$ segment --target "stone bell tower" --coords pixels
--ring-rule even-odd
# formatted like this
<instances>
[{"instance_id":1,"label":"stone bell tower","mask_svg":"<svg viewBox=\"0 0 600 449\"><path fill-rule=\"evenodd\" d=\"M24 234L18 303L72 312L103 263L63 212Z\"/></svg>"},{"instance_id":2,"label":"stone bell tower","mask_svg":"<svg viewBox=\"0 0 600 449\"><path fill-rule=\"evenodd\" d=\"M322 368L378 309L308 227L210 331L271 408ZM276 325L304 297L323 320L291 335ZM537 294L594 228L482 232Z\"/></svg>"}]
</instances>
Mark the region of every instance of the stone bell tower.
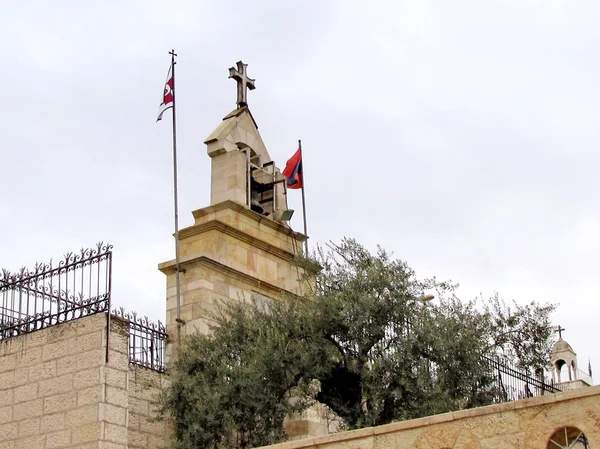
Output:
<instances>
[{"instance_id":1,"label":"stone bell tower","mask_svg":"<svg viewBox=\"0 0 600 449\"><path fill-rule=\"evenodd\" d=\"M291 229L287 222L293 213L287 207L285 179L272 160L258 131L258 127L247 105L246 90L254 88L254 81L246 76L246 65L239 61L236 68L230 68L230 77L238 82L237 108L227 115L205 141L208 155L211 159L211 200L209 206L193 211L194 225L178 231L180 286L180 299L176 293L176 261L172 260L159 264L159 268L167 277L167 303L166 320L168 335L175 336L180 330L182 338L197 331L207 334L210 315L219 300L248 300L254 298L278 299L287 294L302 294L304 286L300 281L301 270L294 263L294 257L300 253L306 236ZM173 353L176 338L171 338L169 354Z\"/></svg>"},{"instance_id":2,"label":"stone bell tower","mask_svg":"<svg viewBox=\"0 0 600 449\"><path fill-rule=\"evenodd\" d=\"M221 300L278 300L288 295L303 294L309 286L301 279L302 271L295 263L295 257L300 254L307 236L291 229L288 223L293 213L287 206L285 178L272 160L258 131L258 127L247 105L247 89L254 89L254 81L246 76L246 65L239 61L236 68L229 69L230 77L238 82L237 108L227 115L205 141L208 155L211 159L211 200L209 206L193 211L194 225L178 231L179 264L172 260L159 264L159 269L167 276L167 297L166 324L170 339L167 349L167 357L171 360L178 343L178 334L182 339L195 332L208 333L211 313ZM293 439L327 434L327 423L320 411L315 409L286 421L286 433ZM180 294L178 299L176 284L178 264L179 268Z\"/></svg>"}]
</instances>

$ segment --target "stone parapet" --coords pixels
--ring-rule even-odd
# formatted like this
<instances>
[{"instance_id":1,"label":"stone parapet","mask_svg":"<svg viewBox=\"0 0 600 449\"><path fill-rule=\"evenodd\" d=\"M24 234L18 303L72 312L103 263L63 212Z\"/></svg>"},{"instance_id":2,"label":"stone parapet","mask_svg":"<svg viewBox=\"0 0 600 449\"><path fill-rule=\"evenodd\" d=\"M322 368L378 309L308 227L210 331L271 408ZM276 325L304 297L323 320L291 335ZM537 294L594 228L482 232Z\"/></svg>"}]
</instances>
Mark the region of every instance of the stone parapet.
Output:
<instances>
[{"instance_id":1,"label":"stone parapet","mask_svg":"<svg viewBox=\"0 0 600 449\"><path fill-rule=\"evenodd\" d=\"M549 439L556 430L568 426L575 427L584 432L591 448L600 446L600 386L596 386L563 393L558 393L490 406L459 411L346 432L282 443L264 447L271 449L307 449L311 448L326 449L351 448L362 449L438 449L442 448L469 449L506 449L510 448L531 449L545 449Z\"/></svg>"}]
</instances>

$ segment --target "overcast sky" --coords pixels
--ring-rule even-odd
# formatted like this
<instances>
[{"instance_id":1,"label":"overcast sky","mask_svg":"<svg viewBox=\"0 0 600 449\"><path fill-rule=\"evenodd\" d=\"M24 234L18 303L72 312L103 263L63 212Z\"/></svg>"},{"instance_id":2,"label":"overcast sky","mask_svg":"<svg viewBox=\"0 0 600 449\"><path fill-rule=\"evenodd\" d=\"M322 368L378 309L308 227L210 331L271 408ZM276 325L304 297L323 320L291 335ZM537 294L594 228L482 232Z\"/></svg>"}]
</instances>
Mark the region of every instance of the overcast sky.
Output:
<instances>
[{"instance_id":1,"label":"overcast sky","mask_svg":"<svg viewBox=\"0 0 600 449\"><path fill-rule=\"evenodd\" d=\"M0 267L15 270L103 240L114 244L113 302L156 319L164 318L165 278L156 265L174 257L171 135L170 120L155 123L172 47L179 53L177 71L180 214L181 228L193 224L191 211L209 205L210 163L203 141L235 106L235 84L226 71L240 59L247 63L249 76L256 79L256 90L249 92L249 104L272 158L282 167L303 140L309 234L313 245L352 236L372 248L379 244L407 262L423 277L432 275L461 283L457 294L465 299L495 294L522 303L533 299L561 304L552 319L566 328L564 336L578 353L580 368L587 369L589 356L600 373L600 295L596 284L600 271L599 102L600 3L592 0L314 1L269 1L128 0L80 1L6 0L0 18L0 84L5 87L0 117L1 149ZM300 212L300 193L290 192L290 205ZM291 225L302 231L301 213L297 213Z\"/></svg>"}]
</instances>

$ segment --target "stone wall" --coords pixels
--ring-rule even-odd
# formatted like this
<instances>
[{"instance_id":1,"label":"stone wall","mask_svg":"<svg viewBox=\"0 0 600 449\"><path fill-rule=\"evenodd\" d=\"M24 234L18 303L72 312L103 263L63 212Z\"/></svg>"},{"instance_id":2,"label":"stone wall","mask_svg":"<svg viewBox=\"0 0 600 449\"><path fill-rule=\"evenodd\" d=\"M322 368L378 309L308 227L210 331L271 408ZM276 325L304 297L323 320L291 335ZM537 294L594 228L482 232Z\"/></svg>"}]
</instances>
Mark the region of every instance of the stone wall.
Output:
<instances>
[{"instance_id":1,"label":"stone wall","mask_svg":"<svg viewBox=\"0 0 600 449\"><path fill-rule=\"evenodd\" d=\"M137 366L131 366L129 372L129 420L128 424L129 434L129 448L158 449L167 445L168 429L164 422L153 420L156 416L156 401L159 393L167 384L168 380L166 375Z\"/></svg>"},{"instance_id":2,"label":"stone wall","mask_svg":"<svg viewBox=\"0 0 600 449\"><path fill-rule=\"evenodd\" d=\"M185 274L180 275L181 287L180 316L184 323L182 335L189 335L195 332L208 333L211 313L215 312L220 301L250 299L255 295L276 299L286 295L303 293L309 284L300 281L303 272L295 263L295 256L300 253L305 238L284 225L264 217L231 200L223 203L194 211L195 225L180 230L180 268ZM159 264L159 269L167 275L167 301L166 320L167 332L174 337L177 333L177 303L175 265L174 260ZM174 350L176 344L170 344L169 351Z\"/></svg>"},{"instance_id":3,"label":"stone wall","mask_svg":"<svg viewBox=\"0 0 600 449\"><path fill-rule=\"evenodd\" d=\"M122 449L135 446L134 442L144 440L144 448L159 448L159 439L149 437L161 433L159 424L148 425L142 417L150 413L149 400L158 387L144 391L144 379L155 379L161 377L155 372L142 373L143 369L130 369L128 357L128 323L112 318L107 362L107 314L97 314L5 340L0 341L0 449L56 449L60 448L95 449Z\"/></svg>"},{"instance_id":4,"label":"stone wall","mask_svg":"<svg viewBox=\"0 0 600 449\"><path fill-rule=\"evenodd\" d=\"M439 449L443 448L462 449L546 449L549 439L556 430L566 426L578 427L587 436L590 448L600 447L600 386L587 388L501 404L422 418L370 428L272 445L268 449L410 449Z\"/></svg>"},{"instance_id":5,"label":"stone wall","mask_svg":"<svg viewBox=\"0 0 600 449\"><path fill-rule=\"evenodd\" d=\"M70 322L0 342L0 436L0 449L22 449L84 448L97 446L102 430L100 403L102 395L102 371L105 361L105 339L106 316L101 314Z\"/></svg>"}]
</instances>

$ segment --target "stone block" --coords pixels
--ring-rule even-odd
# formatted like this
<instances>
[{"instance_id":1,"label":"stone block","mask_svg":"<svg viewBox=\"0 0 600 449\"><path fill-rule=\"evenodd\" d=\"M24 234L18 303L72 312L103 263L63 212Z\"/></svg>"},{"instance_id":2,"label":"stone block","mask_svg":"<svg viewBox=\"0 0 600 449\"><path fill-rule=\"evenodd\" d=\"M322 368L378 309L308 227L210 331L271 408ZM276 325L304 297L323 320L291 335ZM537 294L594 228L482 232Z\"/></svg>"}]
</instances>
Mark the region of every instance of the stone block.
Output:
<instances>
[{"instance_id":1,"label":"stone block","mask_svg":"<svg viewBox=\"0 0 600 449\"><path fill-rule=\"evenodd\" d=\"M128 429L132 430L139 430L140 428L140 424L141 418L139 414L130 410L129 409L128 418Z\"/></svg>"},{"instance_id":2,"label":"stone block","mask_svg":"<svg viewBox=\"0 0 600 449\"><path fill-rule=\"evenodd\" d=\"M95 442L97 443L100 439L100 423L92 423L77 427L72 429L71 442L73 445L90 442Z\"/></svg>"},{"instance_id":3,"label":"stone block","mask_svg":"<svg viewBox=\"0 0 600 449\"><path fill-rule=\"evenodd\" d=\"M190 280L187 285L187 290L203 289L212 290L214 285L210 282L204 279L198 279L196 280Z\"/></svg>"},{"instance_id":4,"label":"stone block","mask_svg":"<svg viewBox=\"0 0 600 449\"><path fill-rule=\"evenodd\" d=\"M30 366L38 364L41 362L42 354L42 347L26 347L19 355L17 359L17 364L20 366Z\"/></svg>"},{"instance_id":5,"label":"stone block","mask_svg":"<svg viewBox=\"0 0 600 449\"><path fill-rule=\"evenodd\" d=\"M19 426L19 438L24 437L32 435L36 435L40 433L40 425L41 417L36 417L22 420L18 422Z\"/></svg>"},{"instance_id":6,"label":"stone block","mask_svg":"<svg viewBox=\"0 0 600 449\"><path fill-rule=\"evenodd\" d=\"M29 368L29 382L38 381L45 379L49 379L55 377L57 374L57 365L55 360L51 360L37 365L33 366Z\"/></svg>"},{"instance_id":7,"label":"stone block","mask_svg":"<svg viewBox=\"0 0 600 449\"><path fill-rule=\"evenodd\" d=\"M39 398L41 399L37 399L16 404L13 407L13 418L16 422L24 419L36 417L43 415L43 399Z\"/></svg>"},{"instance_id":8,"label":"stone block","mask_svg":"<svg viewBox=\"0 0 600 449\"><path fill-rule=\"evenodd\" d=\"M125 426L126 424L127 409L110 404L102 403L100 405L99 420L108 423Z\"/></svg>"},{"instance_id":9,"label":"stone block","mask_svg":"<svg viewBox=\"0 0 600 449\"><path fill-rule=\"evenodd\" d=\"M505 435L488 438L481 439L480 442L481 448L507 449L523 448L523 434L515 434L509 438Z\"/></svg>"},{"instance_id":10,"label":"stone block","mask_svg":"<svg viewBox=\"0 0 600 449\"><path fill-rule=\"evenodd\" d=\"M77 321L69 321L62 324L58 326L53 326L49 327L44 330L47 334L47 342L44 346L52 344L62 340L66 340L74 336L77 332Z\"/></svg>"},{"instance_id":11,"label":"stone block","mask_svg":"<svg viewBox=\"0 0 600 449\"><path fill-rule=\"evenodd\" d=\"M77 336L69 340L69 351L71 354L84 352L96 349L102 348L104 343L104 335L103 330L95 330L95 331Z\"/></svg>"},{"instance_id":12,"label":"stone block","mask_svg":"<svg viewBox=\"0 0 600 449\"><path fill-rule=\"evenodd\" d=\"M76 331L78 335L81 335L96 331L105 329L106 325L106 316L104 313L100 313L77 320L73 321L72 323L76 324Z\"/></svg>"},{"instance_id":13,"label":"stone block","mask_svg":"<svg viewBox=\"0 0 600 449\"><path fill-rule=\"evenodd\" d=\"M8 406L0 407L0 424L3 424L9 422L13 420L13 407L14 406L10 405Z\"/></svg>"},{"instance_id":14,"label":"stone block","mask_svg":"<svg viewBox=\"0 0 600 449\"><path fill-rule=\"evenodd\" d=\"M124 371L127 371L129 366L129 361L128 354L126 353L113 352L109 354L109 360L107 366L113 368ZM103 363L103 358L102 361Z\"/></svg>"},{"instance_id":15,"label":"stone block","mask_svg":"<svg viewBox=\"0 0 600 449\"><path fill-rule=\"evenodd\" d=\"M17 439L19 435L19 424L16 422L7 422L9 423L0 424L0 440L8 440Z\"/></svg>"},{"instance_id":16,"label":"stone block","mask_svg":"<svg viewBox=\"0 0 600 449\"><path fill-rule=\"evenodd\" d=\"M52 343L47 344L42 347L42 360L45 361L57 359L67 356L69 353L69 340L60 340ZM56 326L49 329L55 329L61 326Z\"/></svg>"},{"instance_id":17,"label":"stone block","mask_svg":"<svg viewBox=\"0 0 600 449\"><path fill-rule=\"evenodd\" d=\"M166 384L168 380L168 376L154 371L138 367L134 367L131 372L129 386L130 394L137 398L151 401L156 400L157 396L160 391Z\"/></svg>"},{"instance_id":18,"label":"stone block","mask_svg":"<svg viewBox=\"0 0 600 449\"><path fill-rule=\"evenodd\" d=\"M100 367L95 367L80 371L75 374L73 380L73 389L77 390L96 385L100 384Z\"/></svg>"},{"instance_id":19,"label":"stone block","mask_svg":"<svg viewBox=\"0 0 600 449\"><path fill-rule=\"evenodd\" d=\"M44 331L38 331L40 332L35 332L24 335L24 344L30 347L45 345L48 339L48 333Z\"/></svg>"},{"instance_id":20,"label":"stone block","mask_svg":"<svg viewBox=\"0 0 600 449\"><path fill-rule=\"evenodd\" d=\"M65 428L65 412L50 414L46 414L41 417L40 430L41 433L48 433L53 431L64 430Z\"/></svg>"},{"instance_id":21,"label":"stone block","mask_svg":"<svg viewBox=\"0 0 600 449\"><path fill-rule=\"evenodd\" d=\"M19 438L16 442L15 449L44 449L45 441L45 435L36 435L23 438Z\"/></svg>"},{"instance_id":22,"label":"stone block","mask_svg":"<svg viewBox=\"0 0 600 449\"><path fill-rule=\"evenodd\" d=\"M121 370L109 367L104 367L105 377L105 384L121 389L126 389L128 381L128 371Z\"/></svg>"},{"instance_id":23,"label":"stone block","mask_svg":"<svg viewBox=\"0 0 600 449\"><path fill-rule=\"evenodd\" d=\"M65 393L52 396L50 396L43 399L43 410L44 414L50 414L54 413L63 412L71 409L76 407L77 401L77 392L75 391Z\"/></svg>"},{"instance_id":24,"label":"stone block","mask_svg":"<svg viewBox=\"0 0 600 449\"><path fill-rule=\"evenodd\" d=\"M121 333L115 331L111 331L109 343L109 348L111 352L117 352L123 354L128 354L128 341L129 343L128 337L129 337L128 333L125 335L119 334Z\"/></svg>"},{"instance_id":25,"label":"stone block","mask_svg":"<svg viewBox=\"0 0 600 449\"><path fill-rule=\"evenodd\" d=\"M77 391L77 406L82 406L92 404L98 404L101 399L101 387L99 384L94 386L90 387Z\"/></svg>"},{"instance_id":26,"label":"stone block","mask_svg":"<svg viewBox=\"0 0 600 449\"><path fill-rule=\"evenodd\" d=\"M23 385L14 389L14 403L18 403L32 400L37 398L38 394L38 383L31 383L29 384Z\"/></svg>"},{"instance_id":27,"label":"stone block","mask_svg":"<svg viewBox=\"0 0 600 449\"><path fill-rule=\"evenodd\" d=\"M157 449L162 448L164 448L167 442L167 432L165 432L161 435L148 435L148 444L147 448Z\"/></svg>"},{"instance_id":28,"label":"stone block","mask_svg":"<svg viewBox=\"0 0 600 449\"><path fill-rule=\"evenodd\" d=\"M71 430L64 430L56 432L50 433L46 436L45 449L55 449L64 448L70 446L71 440Z\"/></svg>"},{"instance_id":29,"label":"stone block","mask_svg":"<svg viewBox=\"0 0 600 449\"><path fill-rule=\"evenodd\" d=\"M73 382L74 374L67 374L51 379L44 380L39 382L39 389L38 393L40 397L52 396L58 394L67 392L73 390Z\"/></svg>"},{"instance_id":30,"label":"stone block","mask_svg":"<svg viewBox=\"0 0 600 449\"><path fill-rule=\"evenodd\" d=\"M154 421L154 417L157 415L152 414L151 416L141 417L140 422L140 430L148 434L160 435L164 433L165 423L160 421Z\"/></svg>"},{"instance_id":31,"label":"stone block","mask_svg":"<svg viewBox=\"0 0 600 449\"><path fill-rule=\"evenodd\" d=\"M196 332L203 334L209 334L209 327L207 321L204 319L196 319L198 320L193 320L187 323L185 328L186 332L186 335L190 335ZM174 333L174 328L173 331Z\"/></svg>"},{"instance_id":32,"label":"stone block","mask_svg":"<svg viewBox=\"0 0 600 449\"><path fill-rule=\"evenodd\" d=\"M16 440L8 441L4 441L0 440L0 449L13 449L15 448Z\"/></svg>"},{"instance_id":33,"label":"stone block","mask_svg":"<svg viewBox=\"0 0 600 449\"><path fill-rule=\"evenodd\" d=\"M128 433L128 444L130 448L141 448L145 449L149 448L148 443L148 437L145 433L135 430L130 429Z\"/></svg>"},{"instance_id":34,"label":"stone block","mask_svg":"<svg viewBox=\"0 0 600 449\"><path fill-rule=\"evenodd\" d=\"M27 384L28 382L29 369L27 366L23 368L17 368L16 370L10 371L0 374L0 389L8 389Z\"/></svg>"},{"instance_id":35,"label":"stone block","mask_svg":"<svg viewBox=\"0 0 600 449\"><path fill-rule=\"evenodd\" d=\"M85 406L79 407L75 409L67 411L65 415L65 424L67 428L73 428L78 427L85 424L94 423L98 421L99 409L99 404L91 404Z\"/></svg>"},{"instance_id":36,"label":"stone block","mask_svg":"<svg viewBox=\"0 0 600 449\"><path fill-rule=\"evenodd\" d=\"M78 354L74 353L60 359L56 359L56 375L61 376L65 374L73 373L77 371L77 360Z\"/></svg>"},{"instance_id":37,"label":"stone block","mask_svg":"<svg viewBox=\"0 0 600 449\"><path fill-rule=\"evenodd\" d=\"M0 407L5 407L3 406L9 405L13 403L13 399L14 391L13 389L8 389L4 390L0 390Z\"/></svg>"},{"instance_id":38,"label":"stone block","mask_svg":"<svg viewBox=\"0 0 600 449\"><path fill-rule=\"evenodd\" d=\"M0 373L2 373L12 371L16 368L17 364L17 354L12 353L14 354L0 354Z\"/></svg>"},{"instance_id":39,"label":"stone block","mask_svg":"<svg viewBox=\"0 0 600 449\"><path fill-rule=\"evenodd\" d=\"M130 397L129 400L129 409L131 413L136 413L142 416L149 416L149 402L141 399Z\"/></svg>"},{"instance_id":40,"label":"stone block","mask_svg":"<svg viewBox=\"0 0 600 449\"><path fill-rule=\"evenodd\" d=\"M167 432L165 432L161 435L148 435L148 448L158 449L159 448L163 448L165 447L168 440L168 436Z\"/></svg>"},{"instance_id":41,"label":"stone block","mask_svg":"<svg viewBox=\"0 0 600 449\"><path fill-rule=\"evenodd\" d=\"M105 349L100 348L91 350L78 354L77 361L77 371L80 371L95 367L99 367L104 364L106 355Z\"/></svg>"},{"instance_id":42,"label":"stone block","mask_svg":"<svg viewBox=\"0 0 600 449\"><path fill-rule=\"evenodd\" d=\"M126 445L128 441L128 434L127 427L108 423L104 427L104 439L111 442Z\"/></svg>"},{"instance_id":43,"label":"stone block","mask_svg":"<svg viewBox=\"0 0 600 449\"><path fill-rule=\"evenodd\" d=\"M123 408L127 408L128 404L129 394L127 390L114 387L110 386L106 386L105 390L106 398L106 402L113 405L116 405Z\"/></svg>"}]
</instances>

